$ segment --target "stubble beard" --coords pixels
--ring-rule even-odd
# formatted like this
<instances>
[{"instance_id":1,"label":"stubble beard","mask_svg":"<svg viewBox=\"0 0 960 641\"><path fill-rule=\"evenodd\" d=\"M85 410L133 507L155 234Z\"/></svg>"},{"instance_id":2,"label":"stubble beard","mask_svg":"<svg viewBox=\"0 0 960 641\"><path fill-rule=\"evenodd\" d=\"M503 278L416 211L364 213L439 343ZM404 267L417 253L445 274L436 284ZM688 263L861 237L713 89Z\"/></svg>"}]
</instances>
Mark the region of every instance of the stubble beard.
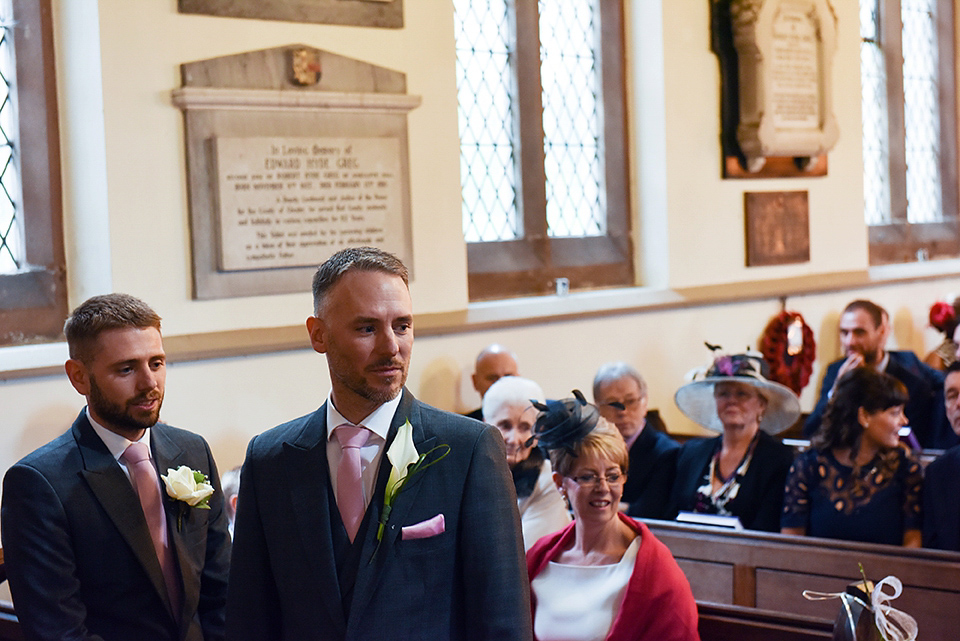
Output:
<instances>
[{"instance_id":1,"label":"stubble beard","mask_svg":"<svg viewBox=\"0 0 960 641\"><path fill-rule=\"evenodd\" d=\"M161 393L156 409L144 418L139 418L131 413L129 405L148 398L154 398L155 394L148 394L130 399L126 405L115 403L106 398L101 389L93 378L91 378L89 404L94 414L100 419L125 433L137 433L147 428L153 427L158 421L163 398Z\"/></svg>"},{"instance_id":2,"label":"stubble beard","mask_svg":"<svg viewBox=\"0 0 960 641\"><path fill-rule=\"evenodd\" d=\"M386 388L377 387L370 385L362 373L354 373L346 363L341 363L339 357L334 357L330 364L331 375L345 388L355 395L377 406L381 405L396 398L405 384L408 372L408 364L401 364L402 371L398 381ZM374 367L397 363L391 360L383 363L379 363ZM327 353L328 359L331 358L331 354Z\"/></svg>"}]
</instances>

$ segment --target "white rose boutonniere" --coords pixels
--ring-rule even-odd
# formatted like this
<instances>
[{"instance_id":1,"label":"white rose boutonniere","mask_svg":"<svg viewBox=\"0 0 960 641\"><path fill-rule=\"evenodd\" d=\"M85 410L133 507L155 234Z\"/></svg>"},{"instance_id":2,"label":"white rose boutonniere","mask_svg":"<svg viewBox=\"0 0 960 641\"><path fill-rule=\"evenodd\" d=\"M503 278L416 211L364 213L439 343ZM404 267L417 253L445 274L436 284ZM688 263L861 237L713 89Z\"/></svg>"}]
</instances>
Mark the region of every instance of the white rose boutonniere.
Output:
<instances>
[{"instance_id":1,"label":"white rose boutonniere","mask_svg":"<svg viewBox=\"0 0 960 641\"><path fill-rule=\"evenodd\" d=\"M404 424L399 427L393 442L387 452L387 456L391 466L384 498L384 502L379 521L377 533L377 548L374 552L374 557L380 543L396 497L407 485L417 473L422 471L443 459L450 451L450 446L446 444L436 446L423 454L419 454L413 442L413 429L408 419Z\"/></svg>"},{"instance_id":2,"label":"white rose boutonniere","mask_svg":"<svg viewBox=\"0 0 960 641\"><path fill-rule=\"evenodd\" d=\"M214 493L214 489L210 483L208 476L198 471L193 470L187 466L183 465L176 469L168 468L167 475L160 475L166 487L167 494L174 499L181 502L181 508L178 518L178 532L181 527L185 506L201 509L210 509L209 498Z\"/></svg>"}]
</instances>

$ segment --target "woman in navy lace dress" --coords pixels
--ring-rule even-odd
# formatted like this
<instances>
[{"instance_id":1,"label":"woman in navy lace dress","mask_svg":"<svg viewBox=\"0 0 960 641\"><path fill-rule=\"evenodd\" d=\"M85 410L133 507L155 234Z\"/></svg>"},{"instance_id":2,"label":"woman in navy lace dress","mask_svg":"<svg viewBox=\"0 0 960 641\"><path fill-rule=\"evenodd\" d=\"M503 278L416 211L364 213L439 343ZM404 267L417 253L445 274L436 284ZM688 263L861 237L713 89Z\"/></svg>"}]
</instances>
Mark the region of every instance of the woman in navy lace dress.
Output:
<instances>
[{"instance_id":1,"label":"woman in navy lace dress","mask_svg":"<svg viewBox=\"0 0 960 641\"><path fill-rule=\"evenodd\" d=\"M797 457L788 475L781 526L782 533L917 547L921 546L921 511L922 471L918 460L899 443L899 428L907 423L902 410L909 396L901 382L870 367L860 367L846 374L838 381L820 427L811 440L811 448Z\"/></svg>"}]
</instances>

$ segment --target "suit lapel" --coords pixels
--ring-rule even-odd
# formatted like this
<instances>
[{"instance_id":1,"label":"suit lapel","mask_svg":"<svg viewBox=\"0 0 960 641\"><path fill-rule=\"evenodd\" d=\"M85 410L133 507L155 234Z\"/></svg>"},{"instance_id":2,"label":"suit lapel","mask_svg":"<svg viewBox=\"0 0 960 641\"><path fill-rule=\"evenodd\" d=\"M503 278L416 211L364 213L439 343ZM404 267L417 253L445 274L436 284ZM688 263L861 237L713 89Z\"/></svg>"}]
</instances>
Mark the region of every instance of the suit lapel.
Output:
<instances>
[{"instance_id":1,"label":"suit lapel","mask_svg":"<svg viewBox=\"0 0 960 641\"><path fill-rule=\"evenodd\" d=\"M187 541L183 533L185 527L177 527L186 523L191 516L190 508L169 496L161 479L161 491L169 538L174 548L180 573L183 592L183 599L178 619L181 625L181 638L199 603L200 575L204 559L195 557L196 551L195 542ZM174 469L187 464L186 457L187 452L174 440L160 423L151 428L151 442L152 452L158 475L166 474L168 469ZM182 523L177 523L182 517Z\"/></svg>"},{"instance_id":2,"label":"suit lapel","mask_svg":"<svg viewBox=\"0 0 960 641\"><path fill-rule=\"evenodd\" d=\"M378 472L377 489L370 506L370 522L364 542L364 548L355 586L351 614L351 621L361 620L365 609L383 576L383 565L392 554L392 549L401 533L400 524L404 522L420 491L422 474L418 474L396 497L378 549L377 534L377 523L382 509L387 479L391 466L386 453L395 438L400 425L409 419L413 428L413 441L418 453L422 454L435 446L435 437L427 438L422 427L419 408L411 395L404 389L403 397L392 422Z\"/></svg>"},{"instance_id":3,"label":"suit lapel","mask_svg":"<svg viewBox=\"0 0 960 641\"><path fill-rule=\"evenodd\" d=\"M290 442L283 444L288 469L285 478L293 480L289 489L306 563L312 567L319 593L331 621L335 622L340 636L346 633L346 622L340 592L333 547L328 488L330 481L329 463L326 452L326 403L306 421L300 434Z\"/></svg>"},{"instance_id":4,"label":"suit lapel","mask_svg":"<svg viewBox=\"0 0 960 641\"><path fill-rule=\"evenodd\" d=\"M161 569L140 503L129 480L102 441L96 434L83 412L74 424L73 431L83 462L84 468L81 473L99 502L144 569L155 590L169 611L170 605Z\"/></svg>"}]
</instances>

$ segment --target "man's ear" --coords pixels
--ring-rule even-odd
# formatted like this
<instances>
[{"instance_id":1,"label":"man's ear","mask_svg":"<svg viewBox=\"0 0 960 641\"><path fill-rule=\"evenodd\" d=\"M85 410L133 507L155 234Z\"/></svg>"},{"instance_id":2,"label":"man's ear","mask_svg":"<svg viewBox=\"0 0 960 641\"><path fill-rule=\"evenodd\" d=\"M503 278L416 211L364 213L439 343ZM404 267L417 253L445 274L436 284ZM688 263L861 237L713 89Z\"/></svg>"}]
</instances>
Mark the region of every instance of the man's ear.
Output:
<instances>
[{"instance_id":1,"label":"man's ear","mask_svg":"<svg viewBox=\"0 0 960 641\"><path fill-rule=\"evenodd\" d=\"M90 391L90 376L86 366L80 361L76 359L69 359L64 363L65 371L71 383L78 393L85 396L89 395Z\"/></svg>"},{"instance_id":2,"label":"man's ear","mask_svg":"<svg viewBox=\"0 0 960 641\"><path fill-rule=\"evenodd\" d=\"M326 330L324 322L319 318L315 316L311 316L306 319L306 326L313 349L318 353L325 354L327 350L325 339L326 337Z\"/></svg>"}]
</instances>

